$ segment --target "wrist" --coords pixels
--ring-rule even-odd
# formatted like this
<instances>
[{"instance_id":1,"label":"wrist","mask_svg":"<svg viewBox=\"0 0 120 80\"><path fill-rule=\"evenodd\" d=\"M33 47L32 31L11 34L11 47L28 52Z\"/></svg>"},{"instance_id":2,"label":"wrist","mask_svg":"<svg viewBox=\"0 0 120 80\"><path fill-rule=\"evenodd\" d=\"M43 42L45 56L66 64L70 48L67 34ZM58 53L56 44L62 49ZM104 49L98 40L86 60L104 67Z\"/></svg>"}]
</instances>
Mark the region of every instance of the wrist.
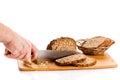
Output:
<instances>
[{"instance_id":1,"label":"wrist","mask_svg":"<svg viewBox=\"0 0 120 80\"><path fill-rule=\"evenodd\" d=\"M14 38L15 34L15 32L13 31L8 27L3 24L0 23L0 42L3 42L4 44L8 43Z\"/></svg>"},{"instance_id":2,"label":"wrist","mask_svg":"<svg viewBox=\"0 0 120 80\"><path fill-rule=\"evenodd\" d=\"M15 39L14 37L16 36L15 33L11 32L11 33L5 35L5 37L2 42L4 43L2 44L7 44L11 42Z\"/></svg>"}]
</instances>

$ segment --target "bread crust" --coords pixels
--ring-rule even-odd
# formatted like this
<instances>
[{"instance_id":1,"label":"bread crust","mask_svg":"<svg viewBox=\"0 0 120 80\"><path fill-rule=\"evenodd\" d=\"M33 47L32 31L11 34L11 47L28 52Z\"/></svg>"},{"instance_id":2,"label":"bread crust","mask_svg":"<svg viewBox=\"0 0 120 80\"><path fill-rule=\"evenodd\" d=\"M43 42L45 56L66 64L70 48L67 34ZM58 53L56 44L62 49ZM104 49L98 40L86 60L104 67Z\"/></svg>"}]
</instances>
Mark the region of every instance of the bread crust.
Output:
<instances>
[{"instance_id":1,"label":"bread crust","mask_svg":"<svg viewBox=\"0 0 120 80\"><path fill-rule=\"evenodd\" d=\"M61 38L57 38L51 41L50 42L47 47L47 50L63 50L72 51L76 51L76 46L77 48L76 42L73 38L67 37L59 37Z\"/></svg>"}]
</instances>

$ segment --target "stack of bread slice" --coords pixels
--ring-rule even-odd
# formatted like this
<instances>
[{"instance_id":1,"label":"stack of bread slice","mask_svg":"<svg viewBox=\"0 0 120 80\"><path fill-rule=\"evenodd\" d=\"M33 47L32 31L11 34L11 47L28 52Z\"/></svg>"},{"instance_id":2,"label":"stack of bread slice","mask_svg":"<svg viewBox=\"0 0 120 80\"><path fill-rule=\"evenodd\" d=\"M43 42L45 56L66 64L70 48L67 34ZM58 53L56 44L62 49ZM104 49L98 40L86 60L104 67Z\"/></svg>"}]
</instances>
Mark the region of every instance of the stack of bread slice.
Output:
<instances>
[{"instance_id":1,"label":"stack of bread slice","mask_svg":"<svg viewBox=\"0 0 120 80\"><path fill-rule=\"evenodd\" d=\"M95 65L97 61L96 60L96 59L88 57L85 55L81 53L77 52L75 52L77 53L69 56L68 56L57 59L55 61L56 64L64 66L69 65L73 66L86 67Z\"/></svg>"},{"instance_id":2,"label":"stack of bread slice","mask_svg":"<svg viewBox=\"0 0 120 80\"><path fill-rule=\"evenodd\" d=\"M109 38L101 36L97 36L87 39L81 39L76 41L77 43L78 49L82 51L83 51L84 54L89 55L104 55L105 51L113 44L116 42L115 41Z\"/></svg>"}]
</instances>

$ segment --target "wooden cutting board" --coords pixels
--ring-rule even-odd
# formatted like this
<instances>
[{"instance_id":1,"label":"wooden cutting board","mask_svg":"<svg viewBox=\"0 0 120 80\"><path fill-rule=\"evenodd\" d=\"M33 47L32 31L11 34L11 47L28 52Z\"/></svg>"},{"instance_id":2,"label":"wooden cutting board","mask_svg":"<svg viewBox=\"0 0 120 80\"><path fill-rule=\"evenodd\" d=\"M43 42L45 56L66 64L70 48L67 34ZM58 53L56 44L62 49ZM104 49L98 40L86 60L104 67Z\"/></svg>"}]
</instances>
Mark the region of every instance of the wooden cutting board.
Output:
<instances>
[{"instance_id":1,"label":"wooden cutting board","mask_svg":"<svg viewBox=\"0 0 120 80\"><path fill-rule=\"evenodd\" d=\"M117 67L117 64L116 63L108 53L104 53L106 54L103 56L87 56L90 57L94 58L98 61L97 62L94 66L86 67L82 67L68 66L59 66L54 63L55 62L51 62L47 60L43 59L42 61L43 63L39 65L34 64L33 63L31 67L28 67L23 64L23 61L19 61L18 59L18 67L20 71L42 71L46 70L44 71L57 70L74 70L89 69L93 69L108 68L113 68Z\"/></svg>"}]
</instances>

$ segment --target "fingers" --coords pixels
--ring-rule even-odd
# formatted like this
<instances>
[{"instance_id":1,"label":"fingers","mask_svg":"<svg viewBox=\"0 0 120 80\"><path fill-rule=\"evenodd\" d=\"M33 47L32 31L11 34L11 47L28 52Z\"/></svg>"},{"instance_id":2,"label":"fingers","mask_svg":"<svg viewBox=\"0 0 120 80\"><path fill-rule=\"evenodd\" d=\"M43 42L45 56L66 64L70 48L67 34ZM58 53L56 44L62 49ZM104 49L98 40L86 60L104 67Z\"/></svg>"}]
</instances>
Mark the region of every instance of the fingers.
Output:
<instances>
[{"instance_id":1,"label":"fingers","mask_svg":"<svg viewBox=\"0 0 120 80\"><path fill-rule=\"evenodd\" d=\"M17 52L17 51L12 52L12 53L7 49L5 49L5 54L3 54L7 57L16 59L19 55Z\"/></svg>"},{"instance_id":2,"label":"fingers","mask_svg":"<svg viewBox=\"0 0 120 80\"><path fill-rule=\"evenodd\" d=\"M38 55L38 50L32 43L31 53L32 51L32 61L36 59Z\"/></svg>"},{"instance_id":3,"label":"fingers","mask_svg":"<svg viewBox=\"0 0 120 80\"><path fill-rule=\"evenodd\" d=\"M23 53L19 53L19 56L15 58L20 60L27 61L28 59L28 57L25 57L29 54L25 52L21 52Z\"/></svg>"},{"instance_id":4,"label":"fingers","mask_svg":"<svg viewBox=\"0 0 120 80\"><path fill-rule=\"evenodd\" d=\"M31 49L28 51L27 51L26 55L21 59L24 61L32 62L31 61Z\"/></svg>"},{"instance_id":5,"label":"fingers","mask_svg":"<svg viewBox=\"0 0 120 80\"><path fill-rule=\"evenodd\" d=\"M37 48L32 43L28 41L29 42L25 41L26 43L22 43L22 45L21 44L18 45L18 43L15 45L14 46L11 44L11 45L6 45L5 56L9 58L17 59L17 60L23 60L23 61L31 61L31 59L34 60L37 58L38 55L38 51ZM11 46L12 46L12 47ZM19 46L19 47L18 47ZM9 54L8 54L9 53Z\"/></svg>"},{"instance_id":6,"label":"fingers","mask_svg":"<svg viewBox=\"0 0 120 80\"><path fill-rule=\"evenodd\" d=\"M30 52L31 49L28 50L30 51L27 51L27 52L23 50L21 51L17 51L17 50L13 52L11 52L6 49L5 50L5 54L4 54L6 57L20 60L27 61L31 61L31 50Z\"/></svg>"}]
</instances>

